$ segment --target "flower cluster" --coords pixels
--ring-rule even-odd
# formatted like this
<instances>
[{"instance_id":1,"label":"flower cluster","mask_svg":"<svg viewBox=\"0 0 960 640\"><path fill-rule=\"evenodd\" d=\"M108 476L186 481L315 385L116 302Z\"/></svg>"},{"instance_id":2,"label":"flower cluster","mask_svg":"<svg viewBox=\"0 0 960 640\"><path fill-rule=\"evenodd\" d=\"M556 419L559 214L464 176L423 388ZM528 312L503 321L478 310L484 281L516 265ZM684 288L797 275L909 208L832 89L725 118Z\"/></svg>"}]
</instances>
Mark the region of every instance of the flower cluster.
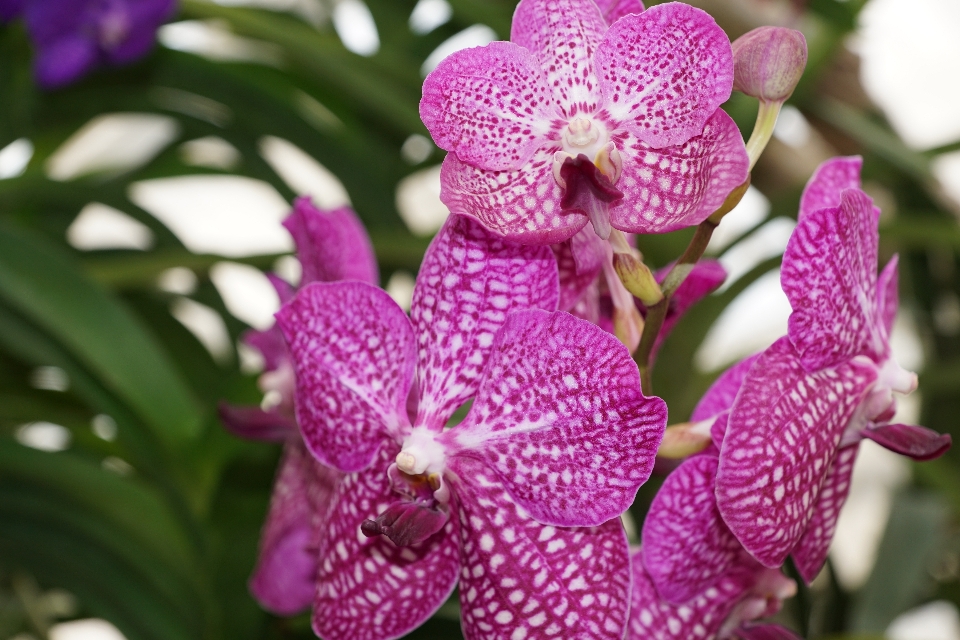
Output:
<instances>
[{"instance_id":1,"label":"flower cluster","mask_svg":"<svg viewBox=\"0 0 960 640\"><path fill-rule=\"evenodd\" d=\"M245 337L265 358L263 407L221 406L222 420L237 435L284 442L284 452L250 588L264 607L283 615L311 607L314 631L326 640L399 638L424 622L458 589L464 636L473 639L795 639L793 631L767 621L798 588L781 570L789 555L807 583L821 569L849 484L857 448L864 437L921 461L944 453L951 440L916 425L892 424L896 395L913 391L917 377L896 365L888 345L897 308L896 258L877 274L877 211L859 187L859 159L839 158L822 165L804 192L796 231L783 258L782 285L793 307L788 335L719 376L679 432L694 438L678 448L664 440L668 407L640 383L660 343L679 318L726 277L720 264L700 259L710 234L743 191L778 110L799 79L806 53L802 35L777 28L752 32L733 46L707 13L672 2L647 10L635 0L520 0L509 41L454 53L426 79L420 113L438 145L449 151L444 162L442 197L453 212L422 259L409 315L379 287L371 246L352 210L320 211L301 198L285 224L295 240L304 275L298 289L273 277L282 305L274 328ZM666 478L643 523L641 548L631 551L620 519L655 468L658 455L685 458ZM630 234L661 232L698 224L688 251L656 274L644 265ZM748 146L720 106L735 86L767 103Z\"/></svg>"},{"instance_id":2,"label":"flower cluster","mask_svg":"<svg viewBox=\"0 0 960 640\"><path fill-rule=\"evenodd\" d=\"M176 0L0 0L0 23L22 16L35 50L33 65L35 78L41 86L52 89L72 83L97 67L103 65L119 66L128 64L146 55L154 44L157 28L172 15L176 8Z\"/></svg>"}]
</instances>

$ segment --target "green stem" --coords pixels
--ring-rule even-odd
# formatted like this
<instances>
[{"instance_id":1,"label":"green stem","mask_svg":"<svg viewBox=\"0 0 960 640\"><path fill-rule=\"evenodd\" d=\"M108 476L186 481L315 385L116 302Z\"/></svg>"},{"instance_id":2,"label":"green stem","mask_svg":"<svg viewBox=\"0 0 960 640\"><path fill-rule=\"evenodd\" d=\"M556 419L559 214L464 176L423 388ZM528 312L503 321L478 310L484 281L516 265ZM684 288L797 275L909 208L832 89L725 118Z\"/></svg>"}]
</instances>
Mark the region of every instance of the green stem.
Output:
<instances>
[{"instance_id":1,"label":"green stem","mask_svg":"<svg viewBox=\"0 0 960 640\"><path fill-rule=\"evenodd\" d=\"M746 148L750 161L749 167L751 171L770 140L783 102L768 102L760 100L756 123L749 139L746 144Z\"/></svg>"}]
</instances>

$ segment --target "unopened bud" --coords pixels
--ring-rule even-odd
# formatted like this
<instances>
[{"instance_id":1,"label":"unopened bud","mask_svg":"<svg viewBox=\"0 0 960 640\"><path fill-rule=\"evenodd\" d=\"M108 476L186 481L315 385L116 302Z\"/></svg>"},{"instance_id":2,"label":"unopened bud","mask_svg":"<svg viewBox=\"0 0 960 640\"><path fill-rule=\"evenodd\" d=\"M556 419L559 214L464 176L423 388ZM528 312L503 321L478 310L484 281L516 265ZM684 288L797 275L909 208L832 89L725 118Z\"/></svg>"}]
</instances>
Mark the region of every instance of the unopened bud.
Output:
<instances>
[{"instance_id":1,"label":"unopened bud","mask_svg":"<svg viewBox=\"0 0 960 640\"><path fill-rule=\"evenodd\" d=\"M665 430L664 435L657 453L658 457L670 459L682 459L700 452L707 448L712 441L709 429L711 421L692 423L681 423L670 426Z\"/></svg>"},{"instance_id":2,"label":"unopened bud","mask_svg":"<svg viewBox=\"0 0 960 640\"><path fill-rule=\"evenodd\" d=\"M627 348L631 354L636 350L639 345L644 326L644 321L635 305L631 304L628 308L619 308L615 306L613 310L613 316L614 334Z\"/></svg>"},{"instance_id":3,"label":"unopened bud","mask_svg":"<svg viewBox=\"0 0 960 640\"><path fill-rule=\"evenodd\" d=\"M618 276L626 289L648 307L660 302L664 297L660 287L650 269L632 253L626 253L614 252L613 257L613 264Z\"/></svg>"},{"instance_id":4,"label":"unopened bud","mask_svg":"<svg viewBox=\"0 0 960 640\"><path fill-rule=\"evenodd\" d=\"M802 75L807 61L807 46L804 36L798 31L781 27L764 26L755 29L743 35L732 44L734 60L734 89L767 102L784 102L792 94Z\"/></svg>"},{"instance_id":5,"label":"unopened bud","mask_svg":"<svg viewBox=\"0 0 960 640\"><path fill-rule=\"evenodd\" d=\"M710 221L716 224L720 223L721 219L738 205L748 190L751 180L751 175L748 174L746 181L732 190L723 203L708 219Z\"/></svg>"}]
</instances>

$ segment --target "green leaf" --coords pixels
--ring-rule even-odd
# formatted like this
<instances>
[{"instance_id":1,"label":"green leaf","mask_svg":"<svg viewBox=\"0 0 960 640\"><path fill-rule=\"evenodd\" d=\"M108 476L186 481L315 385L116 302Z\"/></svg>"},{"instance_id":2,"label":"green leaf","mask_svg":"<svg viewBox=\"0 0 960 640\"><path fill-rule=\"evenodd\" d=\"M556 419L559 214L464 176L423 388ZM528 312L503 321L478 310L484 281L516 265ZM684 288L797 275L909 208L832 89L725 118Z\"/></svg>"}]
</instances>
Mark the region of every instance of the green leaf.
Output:
<instances>
[{"instance_id":1,"label":"green leaf","mask_svg":"<svg viewBox=\"0 0 960 640\"><path fill-rule=\"evenodd\" d=\"M197 435L201 420L196 400L175 370L162 349L126 309L98 285L85 278L77 264L57 250L29 234L6 227L0 227L0 298L54 336L103 382L104 386L121 398L150 426L159 440L171 445L180 444Z\"/></svg>"}]
</instances>

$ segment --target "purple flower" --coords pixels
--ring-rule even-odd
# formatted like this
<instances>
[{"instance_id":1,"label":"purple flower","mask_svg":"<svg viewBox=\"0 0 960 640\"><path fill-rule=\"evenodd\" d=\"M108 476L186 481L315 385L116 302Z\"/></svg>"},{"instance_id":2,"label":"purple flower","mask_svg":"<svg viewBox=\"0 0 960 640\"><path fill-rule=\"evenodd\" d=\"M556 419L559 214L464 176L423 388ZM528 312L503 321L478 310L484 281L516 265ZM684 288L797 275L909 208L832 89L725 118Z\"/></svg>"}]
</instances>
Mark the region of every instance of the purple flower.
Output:
<instances>
[{"instance_id":1,"label":"purple flower","mask_svg":"<svg viewBox=\"0 0 960 640\"><path fill-rule=\"evenodd\" d=\"M10 21L18 17L22 13L26 0L0 0L0 22Z\"/></svg>"},{"instance_id":2,"label":"purple flower","mask_svg":"<svg viewBox=\"0 0 960 640\"><path fill-rule=\"evenodd\" d=\"M717 482L717 501L724 521L752 556L768 567L778 567L792 553L802 577L810 582L821 569L847 489L858 442L865 437L905 455L921 460L940 456L950 445L950 437L913 425L889 424L895 410L894 393L908 394L916 388L916 375L902 369L891 357L889 339L898 304L896 257L877 276L878 210L859 188L860 158L836 158L820 166L803 195L798 225L786 249L780 282L792 306L788 333L762 354L748 374L730 414L728 432L721 451Z\"/></svg>"},{"instance_id":3,"label":"purple flower","mask_svg":"<svg viewBox=\"0 0 960 640\"><path fill-rule=\"evenodd\" d=\"M34 71L38 83L45 88L55 88L72 83L99 65L126 65L142 57L153 47L157 28L175 11L177 0L25 0L24 15L27 29L35 48Z\"/></svg>"},{"instance_id":4,"label":"purple flower","mask_svg":"<svg viewBox=\"0 0 960 640\"><path fill-rule=\"evenodd\" d=\"M638 370L621 344L597 327L554 309L558 299L556 261L548 248L507 244L467 217L453 215L433 241L419 272L410 318L382 291L359 281L309 285L277 314L295 361L297 418L308 447L318 459L346 474L336 491L329 523L319 543L320 564L313 628L325 640L395 638L418 626L442 604L458 581L466 638L537 637L545 633L582 638L622 638L629 596L628 549L617 516L629 506L639 485L648 478L667 415L663 401L640 394ZM444 429L454 412L472 399L472 405L460 424Z\"/></svg>"},{"instance_id":5,"label":"purple flower","mask_svg":"<svg viewBox=\"0 0 960 640\"><path fill-rule=\"evenodd\" d=\"M316 583L318 534L324 529L334 490L342 474L317 462L306 449L294 419L294 376L292 360L279 327L275 325L266 331L250 331L243 337L246 343L261 352L265 360L265 373L261 376L260 385L270 406L267 410L256 407L237 407L221 403L220 416L225 426L236 435L249 439L284 443L284 448L261 538L258 562L249 583L251 592L261 605L277 614L290 615L307 608L313 601ZM376 261L368 238L361 223L352 210L346 207L330 211L317 210L306 196L295 201L294 210L283 223L295 240L303 272L301 284L350 280L375 284L378 278ZM283 304L293 299L294 289L278 277L269 275Z\"/></svg>"},{"instance_id":6,"label":"purple flower","mask_svg":"<svg viewBox=\"0 0 960 640\"><path fill-rule=\"evenodd\" d=\"M699 223L715 211L731 191L746 179L748 160L737 126L718 106L730 96L734 74L730 42L707 13L680 3L667 3L637 14L639 2L601 3L611 26L593 0L521 0L514 16L511 41L460 51L445 59L426 79L420 113L438 146L449 151L443 164L441 198L453 212L474 216L495 233L524 243L545 244L567 241L590 221L596 233L606 240L612 227L628 232L659 233Z\"/></svg>"},{"instance_id":7,"label":"purple flower","mask_svg":"<svg viewBox=\"0 0 960 640\"><path fill-rule=\"evenodd\" d=\"M719 453L730 409L747 373L758 358L752 357L732 367L719 378L700 401L691 418L701 428L710 432L714 442L702 453L688 458L668 476L653 502L644 524L641 550L633 557L634 587L631 618L631 637L680 640L740 637L797 638L780 627L749 626L752 621L772 615L779 610L783 600L794 595L797 586L777 569L765 568L746 551L723 521L718 510L715 489ZM760 636L761 630L782 635Z\"/></svg>"}]
</instances>

